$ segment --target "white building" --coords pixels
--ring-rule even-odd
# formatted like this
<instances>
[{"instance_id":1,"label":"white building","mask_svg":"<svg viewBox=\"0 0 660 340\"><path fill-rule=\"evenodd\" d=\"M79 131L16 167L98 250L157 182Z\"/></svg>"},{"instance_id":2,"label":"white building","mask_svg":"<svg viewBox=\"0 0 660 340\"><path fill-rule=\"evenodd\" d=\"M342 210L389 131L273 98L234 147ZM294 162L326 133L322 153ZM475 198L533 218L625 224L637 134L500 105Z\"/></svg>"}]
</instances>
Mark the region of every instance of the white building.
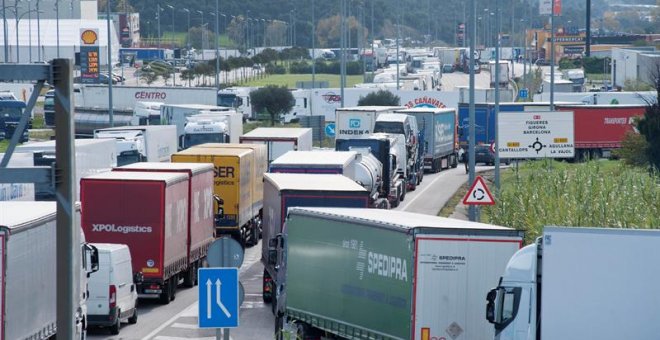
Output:
<instances>
[{"instance_id":1,"label":"white building","mask_svg":"<svg viewBox=\"0 0 660 340\"><path fill-rule=\"evenodd\" d=\"M624 87L626 81L636 82L637 81L652 84L656 77L658 76L656 68L660 66L660 52L652 47L638 47L634 48L614 48L611 53L612 59L611 67L612 83L616 86Z\"/></svg>"},{"instance_id":2,"label":"white building","mask_svg":"<svg viewBox=\"0 0 660 340\"><path fill-rule=\"evenodd\" d=\"M6 43L3 35L0 31L0 62L23 63L42 61L48 61L58 57L58 20L44 19L38 21L34 19L30 20L24 18L19 21L17 36L15 20L7 20L8 38ZM108 42L107 22L102 20L59 19L59 57L75 59L75 53L80 51L80 36L81 28L90 29L98 29L99 35L99 49L100 65L103 70L107 66ZM115 26L111 24L111 32L110 37L113 66L117 64L120 46L117 33L113 30ZM8 57L5 61L4 48L8 49ZM0 28L4 29L0 19Z\"/></svg>"}]
</instances>

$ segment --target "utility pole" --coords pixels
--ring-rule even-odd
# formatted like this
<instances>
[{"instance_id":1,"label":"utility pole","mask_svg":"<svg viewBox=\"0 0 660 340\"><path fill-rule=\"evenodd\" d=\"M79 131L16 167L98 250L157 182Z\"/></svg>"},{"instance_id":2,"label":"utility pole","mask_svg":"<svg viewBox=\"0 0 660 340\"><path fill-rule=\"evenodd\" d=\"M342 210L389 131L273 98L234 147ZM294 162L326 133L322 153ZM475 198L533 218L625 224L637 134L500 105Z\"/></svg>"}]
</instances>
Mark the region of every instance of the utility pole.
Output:
<instances>
[{"instance_id":1,"label":"utility pole","mask_svg":"<svg viewBox=\"0 0 660 340\"><path fill-rule=\"evenodd\" d=\"M108 96L109 106L108 110L109 116L109 123L110 127L114 127L113 103L112 80L113 80L112 71L112 48L111 50L112 42L111 36L110 13L110 0L108 0L106 4L106 11L107 19L106 17L107 27L107 55L108 59L107 63L108 67L108 82L109 98Z\"/></svg>"}]
</instances>

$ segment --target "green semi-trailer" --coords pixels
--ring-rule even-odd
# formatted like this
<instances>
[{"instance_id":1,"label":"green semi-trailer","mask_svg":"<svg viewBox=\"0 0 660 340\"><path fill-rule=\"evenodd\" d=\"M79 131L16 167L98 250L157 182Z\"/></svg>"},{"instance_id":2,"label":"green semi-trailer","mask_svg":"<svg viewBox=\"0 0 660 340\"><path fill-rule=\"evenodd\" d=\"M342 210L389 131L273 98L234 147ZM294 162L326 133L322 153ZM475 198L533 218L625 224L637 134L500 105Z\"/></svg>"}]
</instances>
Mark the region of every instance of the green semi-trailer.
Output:
<instances>
[{"instance_id":1,"label":"green semi-trailer","mask_svg":"<svg viewBox=\"0 0 660 340\"><path fill-rule=\"evenodd\" d=\"M497 280L509 259L522 245L522 232L502 227L397 211L370 209L333 208L290 208L283 233L269 243L270 259L277 262L277 285L276 290L278 334L294 332L301 338L320 336L356 339L455 339L485 339L494 337L493 327L484 319L485 307L484 296Z\"/></svg>"}]
</instances>

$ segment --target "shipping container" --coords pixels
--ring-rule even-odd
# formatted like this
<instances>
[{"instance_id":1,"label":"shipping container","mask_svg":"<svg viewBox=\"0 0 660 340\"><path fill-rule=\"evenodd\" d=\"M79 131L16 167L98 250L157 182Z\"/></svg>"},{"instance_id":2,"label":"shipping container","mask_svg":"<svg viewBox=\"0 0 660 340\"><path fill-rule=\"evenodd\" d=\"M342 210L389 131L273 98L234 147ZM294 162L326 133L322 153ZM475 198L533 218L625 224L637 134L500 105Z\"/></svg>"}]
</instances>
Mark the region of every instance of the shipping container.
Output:
<instances>
[{"instance_id":1,"label":"shipping container","mask_svg":"<svg viewBox=\"0 0 660 340\"><path fill-rule=\"evenodd\" d=\"M228 148L194 148L181 151L172 155L172 162L195 163L211 163L214 167L214 192L222 201L214 201L214 211L222 211L222 217L217 218L215 222L215 236L230 235L245 245L253 245L258 243L259 225L258 216L259 212L253 209L255 201L252 188L255 177L253 171L254 151L250 149Z\"/></svg>"},{"instance_id":2,"label":"shipping container","mask_svg":"<svg viewBox=\"0 0 660 340\"><path fill-rule=\"evenodd\" d=\"M179 278L188 268L187 252L188 246L188 175L181 173L147 172L131 172L115 171L87 177L81 180L82 225L89 242L98 243L115 243L128 245L130 249L134 274L140 273L144 279L136 286L141 297L158 297L162 303L168 303L174 299Z\"/></svg>"},{"instance_id":3,"label":"shipping container","mask_svg":"<svg viewBox=\"0 0 660 340\"><path fill-rule=\"evenodd\" d=\"M346 207L365 208L369 207L369 192L354 181L342 175L330 174L301 174L267 173L264 178L264 219L262 249L262 261L264 265L263 286L263 298L266 303L272 299L273 283L271 279L275 277L276 271L274 263L269 262L269 244L281 231L289 208L299 206L308 207L312 206L327 207Z\"/></svg>"},{"instance_id":4,"label":"shipping container","mask_svg":"<svg viewBox=\"0 0 660 340\"><path fill-rule=\"evenodd\" d=\"M239 137L240 143L255 144L267 144L268 164L288 151L311 151L313 146L312 139L312 128L257 128Z\"/></svg>"},{"instance_id":5,"label":"shipping container","mask_svg":"<svg viewBox=\"0 0 660 340\"><path fill-rule=\"evenodd\" d=\"M134 171L183 173L188 176L188 219L187 223L188 235L188 243L187 248L189 269L184 275L184 286L193 287L197 281L197 268L202 266L202 263L206 256L209 245L214 239L213 183L214 168L212 164L194 163L171 163L149 162L139 162L113 169L113 171Z\"/></svg>"},{"instance_id":6,"label":"shipping container","mask_svg":"<svg viewBox=\"0 0 660 340\"><path fill-rule=\"evenodd\" d=\"M458 140L458 116L455 108L435 108L420 107L396 111L396 112L411 115L416 117L419 130L423 133L423 137L425 144L421 149L425 151L423 156L424 162L424 169L434 173L450 167L456 167L458 162L457 156Z\"/></svg>"},{"instance_id":7,"label":"shipping container","mask_svg":"<svg viewBox=\"0 0 660 340\"><path fill-rule=\"evenodd\" d=\"M506 265L508 260L522 245L522 232L507 228L484 224L390 210L333 208L290 208L284 232L271 243L270 251L277 256L274 262L278 264L275 296L278 318L277 327L295 330L300 339L326 332L339 337L354 339L490 339L496 334L484 317L484 293L490 289Z\"/></svg>"}]
</instances>

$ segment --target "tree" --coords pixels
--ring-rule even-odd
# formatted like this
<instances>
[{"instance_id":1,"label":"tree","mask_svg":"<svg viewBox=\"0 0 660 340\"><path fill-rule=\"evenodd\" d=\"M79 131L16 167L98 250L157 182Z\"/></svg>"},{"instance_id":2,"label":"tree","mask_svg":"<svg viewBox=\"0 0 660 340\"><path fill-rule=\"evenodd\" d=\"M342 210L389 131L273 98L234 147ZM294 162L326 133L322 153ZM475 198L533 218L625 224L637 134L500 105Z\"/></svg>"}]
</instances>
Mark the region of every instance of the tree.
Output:
<instances>
[{"instance_id":1,"label":"tree","mask_svg":"<svg viewBox=\"0 0 660 340\"><path fill-rule=\"evenodd\" d=\"M294 107L295 100L290 91L284 86L281 87L273 85L269 85L251 92L250 93L250 99L254 108L258 113L265 112L271 116L271 126L274 126L276 120L279 120L280 115L287 113Z\"/></svg>"},{"instance_id":2,"label":"tree","mask_svg":"<svg viewBox=\"0 0 660 340\"><path fill-rule=\"evenodd\" d=\"M400 97L396 96L392 92L385 90L379 90L379 91L371 93L363 97L361 96L358 102L358 106L400 106Z\"/></svg>"},{"instance_id":3,"label":"tree","mask_svg":"<svg viewBox=\"0 0 660 340\"><path fill-rule=\"evenodd\" d=\"M660 170L660 93L660 63L655 65L655 69L651 70L652 79L654 80L657 93L655 102L649 104L646 108L644 116L638 123L638 127L640 134L644 136L648 145L646 152L650 165L657 170Z\"/></svg>"}]
</instances>

